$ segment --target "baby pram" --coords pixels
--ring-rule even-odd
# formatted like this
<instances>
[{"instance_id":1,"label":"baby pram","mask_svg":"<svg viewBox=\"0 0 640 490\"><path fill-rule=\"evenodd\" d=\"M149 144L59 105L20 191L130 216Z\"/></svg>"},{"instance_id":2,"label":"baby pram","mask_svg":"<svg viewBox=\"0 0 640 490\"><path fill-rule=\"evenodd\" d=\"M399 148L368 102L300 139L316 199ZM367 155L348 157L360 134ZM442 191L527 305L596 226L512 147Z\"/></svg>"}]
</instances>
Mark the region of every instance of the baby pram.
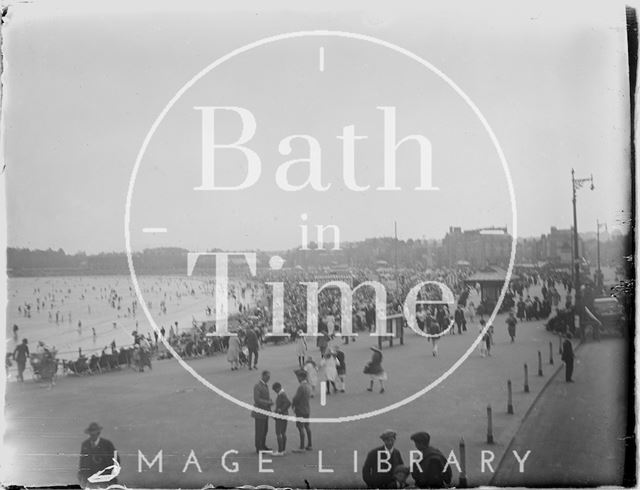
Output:
<instances>
[{"instance_id":1,"label":"baby pram","mask_svg":"<svg viewBox=\"0 0 640 490\"><path fill-rule=\"evenodd\" d=\"M44 352L30 354L30 362L34 380L39 381L54 381L57 370L57 366L56 351L45 350Z\"/></svg>"},{"instance_id":2,"label":"baby pram","mask_svg":"<svg viewBox=\"0 0 640 490\"><path fill-rule=\"evenodd\" d=\"M247 347L243 346L240 350L238 358L238 362L239 366L243 366L248 365L248 356L249 352Z\"/></svg>"}]
</instances>

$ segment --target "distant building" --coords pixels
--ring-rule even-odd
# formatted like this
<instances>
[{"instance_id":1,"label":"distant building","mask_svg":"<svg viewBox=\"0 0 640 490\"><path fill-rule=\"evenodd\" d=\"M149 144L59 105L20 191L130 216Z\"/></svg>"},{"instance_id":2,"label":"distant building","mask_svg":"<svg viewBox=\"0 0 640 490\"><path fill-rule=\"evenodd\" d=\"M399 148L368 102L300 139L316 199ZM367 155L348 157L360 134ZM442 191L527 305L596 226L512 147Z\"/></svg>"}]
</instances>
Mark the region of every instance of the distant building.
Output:
<instances>
[{"instance_id":1,"label":"distant building","mask_svg":"<svg viewBox=\"0 0 640 490\"><path fill-rule=\"evenodd\" d=\"M546 261L545 246L546 241L544 237L538 238L519 238L518 241L516 251L516 264L529 264L536 265L540 262Z\"/></svg>"},{"instance_id":2,"label":"distant building","mask_svg":"<svg viewBox=\"0 0 640 490\"><path fill-rule=\"evenodd\" d=\"M461 261L465 261L475 268L482 268L489 265L500 266L508 265L511 250L512 238L506 227L502 228L494 227L462 231L461 227L451 227L443 240L442 251L445 265L452 267Z\"/></svg>"},{"instance_id":3,"label":"distant building","mask_svg":"<svg viewBox=\"0 0 640 490\"><path fill-rule=\"evenodd\" d=\"M567 229L559 229L555 227L551 227L549 235L543 235L541 239L543 241L544 253L544 259L553 265L562 266L571 266L573 258L573 228ZM583 256L584 247L582 239L579 237L579 255Z\"/></svg>"}]
</instances>

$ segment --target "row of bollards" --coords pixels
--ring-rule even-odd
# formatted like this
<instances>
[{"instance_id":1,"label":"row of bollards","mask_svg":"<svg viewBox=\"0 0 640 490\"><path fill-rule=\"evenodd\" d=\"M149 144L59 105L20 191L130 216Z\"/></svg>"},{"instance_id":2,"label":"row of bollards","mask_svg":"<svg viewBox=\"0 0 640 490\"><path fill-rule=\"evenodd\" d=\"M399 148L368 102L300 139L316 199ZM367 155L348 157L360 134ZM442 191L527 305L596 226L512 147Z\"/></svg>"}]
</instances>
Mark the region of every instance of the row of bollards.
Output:
<instances>
[{"instance_id":1,"label":"row of bollards","mask_svg":"<svg viewBox=\"0 0 640 490\"><path fill-rule=\"evenodd\" d=\"M491 405L487 405L487 444L493 444L494 442L493 432L492 411ZM510 378L507 382L507 390L508 394L507 405L507 413L511 415L514 414L512 382ZM524 367L524 393L530 393L528 370L528 366L525 362ZM538 350L538 376L543 376L542 363L542 354L540 350ZM549 344L549 364L554 365L553 354L553 345L551 341Z\"/></svg>"},{"instance_id":2,"label":"row of bollards","mask_svg":"<svg viewBox=\"0 0 640 490\"><path fill-rule=\"evenodd\" d=\"M460 442L461 470L459 478L459 488L467 488L468 484L466 473L466 451L464 440L461 438ZM487 427L486 444L494 444L492 409L490 404L486 407L487 419ZM507 413L510 415L514 414L513 399L512 381L508 378L507 383L508 400L507 401ZM524 367L524 393L530 393L528 370L528 366L525 362ZM538 376L543 376L542 361L542 352L538 349ZM549 364L554 365L553 350L553 343L549 341Z\"/></svg>"}]
</instances>

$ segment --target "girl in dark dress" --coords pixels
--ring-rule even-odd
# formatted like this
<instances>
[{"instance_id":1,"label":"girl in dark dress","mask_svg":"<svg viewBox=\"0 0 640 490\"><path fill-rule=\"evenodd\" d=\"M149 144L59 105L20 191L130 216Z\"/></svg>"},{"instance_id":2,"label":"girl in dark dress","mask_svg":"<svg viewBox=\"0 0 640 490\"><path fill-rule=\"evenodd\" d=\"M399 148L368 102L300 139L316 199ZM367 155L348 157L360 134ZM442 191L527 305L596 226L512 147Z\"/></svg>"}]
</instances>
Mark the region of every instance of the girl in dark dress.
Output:
<instances>
[{"instance_id":1,"label":"girl in dark dress","mask_svg":"<svg viewBox=\"0 0 640 490\"><path fill-rule=\"evenodd\" d=\"M373 354L371 359L364 368L364 373L370 375L370 385L367 391L373 391L374 382L378 380L380 387L380 393L384 393L384 381L387 380L387 375L382 366L382 361L383 357L382 352L378 347L371 347Z\"/></svg>"}]
</instances>

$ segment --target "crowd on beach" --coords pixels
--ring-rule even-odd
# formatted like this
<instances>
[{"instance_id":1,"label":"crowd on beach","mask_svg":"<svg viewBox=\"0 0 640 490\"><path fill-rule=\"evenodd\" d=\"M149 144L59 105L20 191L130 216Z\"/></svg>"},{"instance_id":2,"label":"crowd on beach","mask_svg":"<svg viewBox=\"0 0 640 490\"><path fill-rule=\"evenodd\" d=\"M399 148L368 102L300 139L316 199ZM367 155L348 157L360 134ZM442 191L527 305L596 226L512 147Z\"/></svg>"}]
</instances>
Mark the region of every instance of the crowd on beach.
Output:
<instances>
[{"instance_id":1,"label":"crowd on beach","mask_svg":"<svg viewBox=\"0 0 640 490\"><path fill-rule=\"evenodd\" d=\"M90 317L93 297L106 304L112 312L112 329L102 327L101 336L118 331L123 321L135 322L130 343L117 347L115 338L109 344L85 354L80 346L77 357L70 357L68 352L57 361L62 373L75 375L96 374L131 367L140 370L151 366L151 359L171 358L173 354L165 345L164 340L178 356L187 359L225 354L233 371L245 366L251 368L261 346L270 343L294 343L299 367L308 371L310 378L314 380L314 368L322 376L323 369L333 373L345 360L340 361L336 344L349 342L350 338L340 336L343 326L340 291L336 286L322 289L318 296L318 337L305 337L307 330L307 292L303 283L317 280L317 275L296 269L279 271L263 271L257 279L233 280L228 291L235 310L230 317L230 332L239 336L215 336L214 282L210 281L188 281L178 278L159 278L143 287L143 292L158 302L147 301L146 307L152 310L160 330L150 329L144 335L139 325L140 307L132 285L127 290L116 284L99 287L89 284L81 284L72 291L71 287L42 291L40 287L33 289L34 300L17 305L18 314L26 318L46 312L49 322L58 326L67 321L70 325L74 320L71 311L64 311L65 301L70 302L72 293L78 294ZM454 335L466 332L468 322L485 330L484 317L490 313L481 300L479 288L465 283L469 270L444 269L433 271L400 271L393 287L387 289L387 315L401 313L404 300L410 289L420 281L441 281L452 290L456 298L456 305L419 305L416 312L417 325L422 331L432 335L433 355L438 355L438 342L444 332ZM522 274L510 284L503 303L503 310L513 310L517 321L547 319L554 310L564 312L571 309L571 280L565 272L540 273ZM375 296L372 288L360 287L353 294L351 317L353 332L372 331L376 324ZM270 280L284 282L284 336L268 336L272 323L272 289L263 285ZM185 298L192 298L193 302L204 306L199 321L194 314L190 325L179 328L178 321L170 322L170 310L179 308ZM348 272L352 289L366 281L384 280L378 272L365 269L353 269ZM418 300L441 299L439 288L424 286L418 295ZM22 345L15 325L6 361L8 366L13 359L16 348ZM483 355L490 354L492 328L488 328L485 337ZM308 356L309 346L313 341L320 352L317 362ZM541 297L529 295L529 289L538 284L542 286ZM82 318L77 318L77 335L82 336ZM39 341L46 349L59 355L55 347ZM567 303L560 305L560 289L566 297ZM96 343L96 326L92 328L92 337ZM17 361L22 380L22 360ZM330 376L328 381L335 382L335 376Z\"/></svg>"}]
</instances>

